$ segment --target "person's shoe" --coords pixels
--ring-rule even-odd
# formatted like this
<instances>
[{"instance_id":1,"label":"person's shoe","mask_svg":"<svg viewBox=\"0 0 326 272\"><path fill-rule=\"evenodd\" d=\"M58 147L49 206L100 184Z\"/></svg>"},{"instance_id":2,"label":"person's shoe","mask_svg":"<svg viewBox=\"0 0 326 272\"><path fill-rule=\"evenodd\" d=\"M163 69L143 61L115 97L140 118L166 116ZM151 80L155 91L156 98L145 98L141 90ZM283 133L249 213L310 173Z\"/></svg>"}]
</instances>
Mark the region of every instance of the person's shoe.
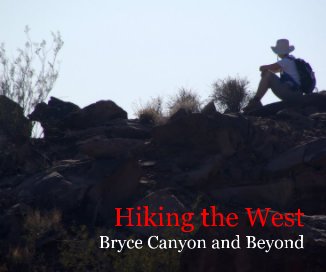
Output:
<instances>
[{"instance_id":1,"label":"person's shoe","mask_svg":"<svg viewBox=\"0 0 326 272\"><path fill-rule=\"evenodd\" d=\"M243 108L243 112L248 112L261 108L263 106L259 99L255 98L254 98L250 100L247 106Z\"/></svg>"}]
</instances>

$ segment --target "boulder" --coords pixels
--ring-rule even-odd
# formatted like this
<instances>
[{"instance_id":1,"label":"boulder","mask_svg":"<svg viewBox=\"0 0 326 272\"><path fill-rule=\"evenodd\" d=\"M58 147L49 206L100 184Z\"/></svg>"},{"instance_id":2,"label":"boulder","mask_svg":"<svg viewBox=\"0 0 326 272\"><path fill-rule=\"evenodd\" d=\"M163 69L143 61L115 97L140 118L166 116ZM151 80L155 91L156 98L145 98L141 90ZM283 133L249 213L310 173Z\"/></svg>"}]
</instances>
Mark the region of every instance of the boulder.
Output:
<instances>
[{"instance_id":1,"label":"boulder","mask_svg":"<svg viewBox=\"0 0 326 272\"><path fill-rule=\"evenodd\" d=\"M172 122L177 120L181 118L183 118L192 114L192 112L184 108L181 108L176 111L176 112L171 115L168 121Z\"/></svg>"},{"instance_id":2,"label":"boulder","mask_svg":"<svg viewBox=\"0 0 326 272\"><path fill-rule=\"evenodd\" d=\"M124 159L119 162L113 171L110 172L97 183L91 186L87 195L87 213L91 216L93 223L100 222L108 222L114 220L115 208L118 207L127 207L133 199L134 200L137 196L137 190L139 185L139 181L142 175L142 171L137 161L133 159Z\"/></svg>"},{"instance_id":3,"label":"boulder","mask_svg":"<svg viewBox=\"0 0 326 272\"><path fill-rule=\"evenodd\" d=\"M0 215L0 236L2 243L2 247L6 242L12 246L16 246L21 244L21 236L24 232L24 222L27 215L32 211L32 207L29 206L23 203L17 203L8 208L3 215Z\"/></svg>"},{"instance_id":4,"label":"boulder","mask_svg":"<svg viewBox=\"0 0 326 272\"><path fill-rule=\"evenodd\" d=\"M50 97L50 99L48 103L42 102L36 105L35 109L34 110L29 116L31 120L40 122L41 124L45 123L46 124L55 124L61 121L65 118L71 113L80 110L80 108L76 105L70 102L67 102L54 97Z\"/></svg>"},{"instance_id":5,"label":"boulder","mask_svg":"<svg viewBox=\"0 0 326 272\"><path fill-rule=\"evenodd\" d=\"M10 142L19 143L26 141L31 136L32 124L24 115L23 108L17 103L13 101L4 95L0 95L0 137L7 137Z\"/></svg>"},{"instance_id":6,"label":"boulder","mask_svg":"<svg viewBox=\"0 0 326 272\"><path fill-rule=\"evenodd\" d=\"M298 173L294 173L293 181L294 185L294 193L292 197L293 203L293 207L302 207L306 213L311 215L316 214L326 214L326 194L325 196L326 186L325 180L326 174L326 169L322 170L317 170L313 168L307 168L301 169Z\"/></svg>"},{"instance_id":7,"label":"boulder","mask_svg":"<svg viewBox=\"0 0 326 272\"><path fill-rule=\"evenodd\" d=\"M102 100L85 107L86 108L81 109L76 105L72 103L63 101L53 97L52 96L48 104L43 102L37 105L34 111L28 116L31 120L40 122L44 130L45 137L58 136L63 136L65 131L70 130L87 129L104 125L112 120L119 119L127 119L127 113L112 101L108 100L106 101Z\"/></svg>"},{"instance_id":8,"label":"boulder","mask_svg":"<svg viewBox=\"0 0 326 272\"><path fill-rule=\"evenodd\" d=\"M47 104L44 102L37 104L33 112L29 116L30 120L40 122L44 132L44 135L46 138L55 136L62 135L62 130L65 129L63 121L68 115L81 109L78 106L70 102L66 102L52 96Z\"/></svg>"},{"instance_id":9,"label":"boulder","mask_svg":"<svg viewBox=\"0 0 326 272\"><path fill-rule=\"evenodd\" d=\"M176 213L181 217L182 213L186 212L187 210L185 206L171 190L167 189L163 189L158 191L151 193L142 199L137 202L131 207L137 210L137 206L141 208L139 212L141 217L144 217L145 209L144 211L144 206L148 206L149 213L156 212L160 211L159 207L164 207L163 212ZM127 228L136 233L148 236L153 234L158 235L164 235L164 234L168 235L172 231L176 229L172 227L150 227L136 226ZM137 222L137 218L135 213L132 218L133 222ZM179 233L180 227L176 227ZM157 220L154 219L154 222L158 223ZM173 219L172 224L176 223Z\"/></svg>"},{"instance_id":10,"label":"boulder","mask_svg":"<svg viewBox=\"0 0 326 272\"><path fill-rule=\"evenodd\" d=\"M74 184L57 172L52 172L40 177L34 176L30 178L18 186L17 190L17 194L20 201L25 203L29 203L42 209L50 209L57 208L62 211L65 212L71 211L79 207L83 198L87 186L78 185Z\"/></svg>"},{"instance_id":11,"label":"boulder","mask_svg":"<svg viewBox=\"0 0 326 272\"><path fill-rule=\"evenodd\" d=\"M217 111L216 109L215 104L212 100L211 102L210 102L206 105L205 105L201 111L202 114L209 116L213 116L219 113Z\"/></svg>"},{"instance_id":12,"label":"boulder","mask_svg":"<svg viewBox=\"0 0 326 272\"><path fill-rule=\"evenodd\" d=\"M281 173L301 166L304 164L313 164L325 159L326 155L326 138L322 138L299 146L291 149L285 152L269 162L266 166L265 170L272 175Z\"/></svg>"},{"instance_id":13,"label":"boulder","mask_svg":"<svg viewBox=\"0 0 326 272\"><path fill-rule=\"evenodd\" d=\"M280 111L279 110L276 114L276 117L278 117L278 119L290 121L292 125L293 124L294 124L301 129L312 129L314 125L314 120L292 109L284 109Z\"/></svg>"},{"instance_id":14,"label":"boulder","mask_svg":"<svg viewBox=\"0 0 326 272\"><path fill-rule=\"evenodd\" d=\"M300 99L295 102L291 102L283 101L272 103L264 106L256 110L251 111L246 114L248 115L265 117L274 115L281 110L288 108L294 108L300 112L306 110L308 114L312 114L311 107L313 107L316 112L326 112L326 95L322 92L318 93L314 93L306 95L303 95Z\"/></svg>"},{"instance_id":15,"label":"boulder","mask_svg":"<svg viewBox=\"0 0 326 272\"><path fill-rule=\"evenodd\" d=\"M223 164L223 156L217 155L206 160L202 160L202 163L196 168L194 168L173 177L173 182L182 186L200 188L202 191L208 187L208 183L211 187L212 183L217 183L216 177L218 172L221 168Z\"/></svg>"},{"instance_id":16,"label":"boulder","mask_svg":"<svg viewBox=\"0 0 326 272\"><path fill-rule=\"evenodd\" d=\"M264 207L270 207L274 209L285 211L292 206L295 201L296 184L293 180L286 178L283 178L267 184L257 184L241 186L236 186L220 188L209 191L208 194L219 203L223 203L231 206L240 207L251 207L255 208Z\"/></svg>"},{"instance_id":17,"label":"boulder","mask_svg":"<svg viewBox=\"0 0 326 272\"><path fill-rule=\"evenodd\" d=\"M241 249L224 248L220 249L213 249L209 246L205 249L184 250L181 257L180 271L185 272L190 272L194 271L198 272L217 271L229 272L236 271L264 271L268 272L281 271L296 271L300 272L317 271L322 271L326 266L326 262L324 257L326 253L326 237L325 233L326 221L326 216L302 216L302 222L305 227L281 228L277 228L268 223L265 227L250 227L248 221L247 217L244 213L238 212L239 216L239 225L233 228L223 227L218 228L208 227L201 227L192 239L205 239L209 245L213 239L226 239L233 240L239 234ZM271 240L279 239L284 240L291 239L295 241L300 239L300 235L303 235L303 249L286 249L278 250L273 248L267 253L262 249L254 248L246 249L246 236L248 235L256 237L256 243L258 239Z\"/></svg>"},{"instance_id":18,"label":"boulder","mask_svg":"<svg viewBox=\"0 0 326 272\"><path fill-rule=\"evenodd\" d=\"M233 155L244 146L249 136L249 123L244 117L233 115L219 115L213 118L204 115L200 113L194 113L181 116L176 119L172 119L165 125L155 127L153 130L153 143L161 146L168 147L169 150L186 150L186 152L194 152L200 154L210 154L218 153L224 156L229 156Z\"/></svg>"},{"instance_id":19,"label":"boulder","mask_svg":"<svg viewBox=\"0 0 326 272\"><path fill-rule=\"evenodd\" d=\"M127 113L121 108L112 101L110 100L102 100L85 107L77 112L71 113L65 120L65 125L71 129L82 129L104 125L110 121L116 119L127 119Z\"/></svg>"},{"instance_id":20,"label":"boulder","mask_svg":"<svg viewBox=\"0 0 326 272\"><path fill-rule=\"evenodd\" d=\"M149 127L139 124L134 121L118 120L121 122L110 122L105 125L99 126L83 129L66 131L63 140L70 142L81 141L89 139L98 136L109 138L118 138L141 139L149 139L151 136L151 130Z\"/></svg>"},{"instance_id":21,"label":"boulder","mask_svg":"<svg viewBox=\"0 0 326 272\"><path fill-rule=\"evenodd\" d=\"M109 139L105 137L98 136L78 143L77 144L79 147L80 152L89 156L93 158L109 158L107 157L116 158L127 157L131 154L139 150L144 146L143 141L134 139L130 139L118 138Z\"/></svg>"},{"instance_id":22,"label":"boulder","mask_svg":"<svg viewBox=\"0 0 326 272\"><path fill-rule=\"evenodd\" d=\"M293 208L300 207L306 214L325 214L326 208L326 198L324 193L326 189L325 176L326 175L325 171L318 171L308 168L293 173L293 178L286 177L282 177L259 184L255 184L238 186L228 186L225 184L219 188L214 188L207 190L207 194L220 203L237 207L270 207L277 210L286 211Z\"/></svg>"}]
</instances>

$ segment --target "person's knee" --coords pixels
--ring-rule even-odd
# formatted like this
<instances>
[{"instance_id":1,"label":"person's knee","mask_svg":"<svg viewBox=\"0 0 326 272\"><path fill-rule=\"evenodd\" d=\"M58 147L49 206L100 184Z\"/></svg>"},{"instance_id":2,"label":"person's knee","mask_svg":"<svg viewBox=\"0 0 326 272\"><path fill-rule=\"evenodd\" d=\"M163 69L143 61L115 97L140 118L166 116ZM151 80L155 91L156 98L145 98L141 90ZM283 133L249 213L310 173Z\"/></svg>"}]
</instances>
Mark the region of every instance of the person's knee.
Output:
<instances>
[{"instance_id":1,"label":"person's knee","mask_svg":"<svg viewBox=\"0 0 326 272\"><path fill-rule=\"evenodd\" d=\"M266 70L261 72L261 77L263 78L267 78L268 79L270 78L275 74L271 72L272 71Z\"/></svg>"}]
</instances>

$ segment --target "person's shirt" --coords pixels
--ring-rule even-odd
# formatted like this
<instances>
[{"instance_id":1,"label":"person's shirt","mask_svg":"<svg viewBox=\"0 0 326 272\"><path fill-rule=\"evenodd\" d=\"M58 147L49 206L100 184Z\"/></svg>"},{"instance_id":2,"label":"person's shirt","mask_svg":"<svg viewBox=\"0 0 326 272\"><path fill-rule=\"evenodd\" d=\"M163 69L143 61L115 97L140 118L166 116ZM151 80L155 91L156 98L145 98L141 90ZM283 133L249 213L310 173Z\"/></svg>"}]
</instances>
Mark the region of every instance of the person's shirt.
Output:
<instances>
[{"instance_id":1,"label":"person's shirt","mask_svg":"<svg viewBox=\"0 0 326 272\"><path fill-rule=\"evenodd\" d=\"M299 86L300 84L300 79L299 75L295 62L295 57L291 55L287 56L289 57L285 57L277 62L280 66L282 70L280 74L285 73L291 77Z\"/></svg>"}]
</instances>

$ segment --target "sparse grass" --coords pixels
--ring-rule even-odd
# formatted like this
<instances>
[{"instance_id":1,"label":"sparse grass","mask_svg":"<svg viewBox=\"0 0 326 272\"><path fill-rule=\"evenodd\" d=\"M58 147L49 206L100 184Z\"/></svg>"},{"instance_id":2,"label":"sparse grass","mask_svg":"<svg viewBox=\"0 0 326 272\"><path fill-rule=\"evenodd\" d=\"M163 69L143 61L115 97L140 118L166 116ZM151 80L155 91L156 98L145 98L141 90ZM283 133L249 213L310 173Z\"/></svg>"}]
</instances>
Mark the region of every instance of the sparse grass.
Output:
<instances>
[{"instance_id":1,"label":"sparse grass","mask_svg":"<svg viewBox=\"0 0 326 272\"><path fill-rule=\"evenodd\" d=\"M165 119L163 113L163 99L160 97L155 97L157 98L153 98L148 102L144 105L143 106L141 102L140 105L136 107L135 111L135 115L139 118L140 121L146 123L150 123L158 125L163 123Z\"/></svg>"},{"instance_id":2,"label":"sparse grass","mask_svg":"<svg viewBox=\"0 0 326 272\"><path fill-rule=\"evenodd\" d=\"M180 88L177 94L171 97L167 104L167 107L169 112L169 116L171 116L179 110L181 109L185 109L185 110L193 113L196 112L200 112L202 104L202 103L198 94L193 91L194 90L184 88Z\"/></svg>"},{"instance_id":3,"label":"sparse grass","mask_svg":"<svg viewBox=\"0 0 326 272\"><path fill-rule=\"evenodd\" d=\"M23 223L23 233L21 233L19 238L20 242L14 246L10 246L6 255L6 267L8 267L8 271L55 271L48 269L48 263L56 258L51 255L46 257L46 253L42 250L44 244L51 252L55 251L55 239L59 236L64 234L64 232L61 220L62 216L60 211L56 209L48 212L42 212L38 210L33 210L28 212Z\"/></svg>"},{"instance_id":4,"label":"sparse grass","mask_svg":"<svg viewBox=\"0 0 326 272\"><path fill-rule=\"evenodd\" d=\"M239 112L247 104L249 99L250 99L251 95L250 91L248 89L249 82L246 78L232 77L228 77L224 79L216 81L213 85L213 92L211 96L213 100L217 105L218 109L222 111L226 110L230 112Z\"/></svg>"},{"instance_id":5,"label":"sparse grass","mask_svg":"<svg viewBox=\"0 0 326 272\"><path fill-rule=\"evenodd\" d=\"M60 264L61 264L65 271L113 271L112 266L113 258L112 251L108 250L99 249L98 244L97 237L100 235L106 234L109 232L106 230L102 230L99 235L91 236L88 229L85 225L77 226L73 227L68 231L70 232L69 237L60 244L59 257Z\"/></svg>"},{"instance_id":6,"label":"sparse grass","mask_svg":"<svg viewBox=\"0 0 326 272\"><path fill-rule=\"evenodd\" d=\"M84 271L86 267L90 271L100 271L125 272L133 271L138 272L171 271L178 271L180 255L176 250L153 250L147 247L145 240L143 249L126 250L119 254L115 249L99 249L98 244L98 237L101 235L108 235L111 239L115 239L115 232L112 230L97 230L95 235L90 235L86 226L79 226L73 230L74 234L72 240L68 240L62 243L60 250L60 261L66 271ZM128 237L130 238L137 239L134 237Z\"/></svg>"},{"instance_id":7,"label":"sparse grass","mask_svg":"<svg viewBox=\"0 0 326 272\"><path fill-rule=\"evenodd\" d=\"M148 248L145 237L143 249L124 250L122 253L118 253L113 249L99 249L99 235L107 235L112 239L136 239L138 238L126 233L117 233L117 229L98 228L91 232L86 225L73 225L65 226L62 220L62 213L58 210L53 210L48 212L44 212L37 210L32 210L26 216L24 222L24 235L20 236L21 244L10 247L9 252L0 255L6 256L2 265L0 265L0 272L5 271L95 271L110 271L114 272L135 271L135 272L178 271L180 263L181 254L175 249L169 249L165 250L157 249L155 250ZM159 233L159 236L168 239L184 239L191 238L199 228L198 219L194 217L195 231L191 233L182 233L179 228L171 228ZM202 200L199 195L193 204L193 210L198 210Z\"/></svg>"},{"instance_id":8,"label":"sparse grass","mask_svg":"<svg viewBox=\"0 0 326 272\"><path fill-rule=\"evenodd\" d=\"M28 214L25 221L25 225L24 226L28 233L28 238L32 240L34 240L43 235L52 229L56 229L61 223L62 215L60 211L56 209L55 209L47 213L43 214L38 210L35 210Z\"/></svg>"}]
</instances>

